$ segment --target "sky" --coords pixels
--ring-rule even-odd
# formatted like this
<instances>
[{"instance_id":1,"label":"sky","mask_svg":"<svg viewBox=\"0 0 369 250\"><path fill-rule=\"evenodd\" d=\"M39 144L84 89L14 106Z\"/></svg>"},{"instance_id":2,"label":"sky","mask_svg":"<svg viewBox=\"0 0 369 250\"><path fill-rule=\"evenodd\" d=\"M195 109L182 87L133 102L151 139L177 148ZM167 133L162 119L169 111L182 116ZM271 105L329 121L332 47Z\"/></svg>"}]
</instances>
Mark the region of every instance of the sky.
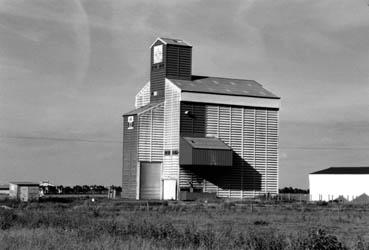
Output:
<instances>
[{"instance_id":1,"label":"sky","mask_svg":"<svg viewBox=\"0 0 369 250\"><path fill-rule=\"evenodd\" d=\"M158 36L183 39L193 45L193 74L255 80L282 98L280 114L280 187L290 186L308 189L308 173L332 166L369 166L369 8L367 0L323 0L319 1L289 0L239 0L235 1L213 0L165 1L77 0L0 0L0 182L6 183L13 180L49 181L56 184L68 185L83 184L120 185L122 164L122 114L134 108L134 96L149 79L149 46Z\"/></svg>"}]
</instances>

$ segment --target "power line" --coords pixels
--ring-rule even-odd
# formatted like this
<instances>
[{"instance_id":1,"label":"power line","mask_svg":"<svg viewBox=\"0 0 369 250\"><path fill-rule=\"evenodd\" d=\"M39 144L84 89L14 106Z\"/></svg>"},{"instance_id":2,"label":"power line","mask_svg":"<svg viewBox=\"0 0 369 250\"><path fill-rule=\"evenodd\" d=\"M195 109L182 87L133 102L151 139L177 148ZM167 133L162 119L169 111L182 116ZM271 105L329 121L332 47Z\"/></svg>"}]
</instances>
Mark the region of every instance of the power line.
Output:
<instances>
[{"instance_id":1,"label":"power line","mask_svg":"<svg viewBox=\"0 0 369 250\"><path fill-rule=\"evenodd\" d=\"M86 139L76 138L72 138L52 137L47 137L27 136L0 136L0 138L8 139L25 140L34 140L53 141L72 142L76 142L95 143L105 143L122 144L122 142L120 141L110 140Z\"/></svg>"},{"instance_id":2,"label":"power line","mask_svg":"<svg viewBox=\"0 0 369 250\"><path fill-rule=\"evenodd\" d=\"M279 148L282 149L291 149L308 150L369 150L369 147L326 147L308 146L287 146L285 147L283 146Z\"/></svg>"},{"instance_id":3,"label":"power line","mask_svg":"<svg viewBox=\"0 0 369 250\"><path fill-rule=\"evenodd\" d=\"M44 136L46 137L32 136L1 136L0 134L0 138L8 139L25 140L37 140L52 141L73 142L95 143L114 144L122 144L122 141L111 140L101 139L103 140L95 139L90 139L74 138L52 137ZM279 149L285 149L306 150L369 150L369 147L336 147L302 146L280 146Z\"/></svg>"}]
</instances>

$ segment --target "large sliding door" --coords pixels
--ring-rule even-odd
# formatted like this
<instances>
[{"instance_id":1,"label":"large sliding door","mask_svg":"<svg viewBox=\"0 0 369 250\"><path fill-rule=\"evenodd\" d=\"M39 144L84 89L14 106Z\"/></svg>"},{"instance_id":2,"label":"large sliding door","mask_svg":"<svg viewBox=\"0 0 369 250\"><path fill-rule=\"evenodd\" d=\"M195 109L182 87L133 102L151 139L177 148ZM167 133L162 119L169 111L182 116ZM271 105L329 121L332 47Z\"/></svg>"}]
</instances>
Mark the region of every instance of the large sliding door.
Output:
<instances>
[{"instance_id":1,"label":"large sliding door","mask_svg":"<svg viewBox=\"0 0 369 250\"><path fill-rule=\"evenodd\" d=\"M141 162L140 165L140 199L161 199L161 163L159 162Z\"/></svg>"}]
</instances>

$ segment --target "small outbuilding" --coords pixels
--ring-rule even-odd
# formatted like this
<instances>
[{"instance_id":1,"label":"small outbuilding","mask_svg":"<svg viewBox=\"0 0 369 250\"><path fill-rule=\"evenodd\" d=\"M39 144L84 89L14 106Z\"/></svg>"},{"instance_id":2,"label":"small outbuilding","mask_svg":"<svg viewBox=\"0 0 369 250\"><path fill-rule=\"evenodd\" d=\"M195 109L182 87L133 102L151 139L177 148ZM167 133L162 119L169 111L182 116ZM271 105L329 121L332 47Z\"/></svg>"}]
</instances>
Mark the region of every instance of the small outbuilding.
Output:
<instances>
[{"instance_id":1,"label":"small outbuilding","mask_svg":"<svg viewBox=\"0 0 369 250\"><path fill-rule=\"evenodd\" d=\"M9 195L9 184L0 184L0 195Z\"/></svg>"},{"instance_id":2,"label":"small outbuilding","mask_svg":"<svg viewBox=\"0 0 369 250\"><path fill-rule=\"evenodd\" d=\"M309 178L310 198L313 201L326 201L335 200L340 198L344 198L348 201L353 201L358 197L364 194L369 194L369 167L333 167L315 172L309 174Z\"/></svg>"},{"instance_id":3,"label":"small outbuilding","mask_svg":"<svg viewBox=\"0 0 369 250\"><path fill-rule=\"evenodd\" d=\"M9 197L12 199L16 199L22 201L26 201L24 202L38 200L40 195L39 190L39 183L31 182L10 182L9 187Z\"/></svg>"}]
</instances>

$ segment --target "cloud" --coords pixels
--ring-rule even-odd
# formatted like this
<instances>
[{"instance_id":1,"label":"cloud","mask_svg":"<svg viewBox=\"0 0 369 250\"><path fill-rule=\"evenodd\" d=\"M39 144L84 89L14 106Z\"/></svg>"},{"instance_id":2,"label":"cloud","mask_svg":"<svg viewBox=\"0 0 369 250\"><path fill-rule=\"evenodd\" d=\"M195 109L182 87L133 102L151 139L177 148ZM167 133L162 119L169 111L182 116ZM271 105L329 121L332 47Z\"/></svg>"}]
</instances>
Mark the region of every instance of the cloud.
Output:
<instances>
[{"instance_id":1,"label":"cloud","mask_svg":"<svg viewBox=\"0 0 369 250\"><path fill-rule=\"evenodd\" d=\"M288 158L288 154L285 152L281 152L280 155L280 157L278 158L283 159L287 159Z\"/></svg>"},{"instance_id":2,"label":"cloud","mask_svg":"<svg viewBox=\"0 0 369 250\"><path fill-rule=\"evenodd\" d=\"M326 0L317 2L282 0L241 1L203 0L182 1L170 0L156 2L150 1L89 0L75 1L51 0L20 1L0 0L0 134L8 136L26 136L108 140L121 140L121 114L133 108L134 95L149 79L149 45L158 36L182 38L193 44L193 73L252 79L256 80L282 97L281 120L281 146L301 144L309 146L319 144L329 147L364 145L368 115L368 94L367 53L369 44L367 6L359 1L336 1ZM85 144L74 142L33 142L16 141L2 141L5 152L1 155L2 166L11 166L19 176L31 175L24 166L39 171L39 177L43 172L52 173L51 169L71 170L77 178L72 181L83 180L83 171L89 170L91 174L86 180L93 181L114 179L119 184L121 145ZM295 170L294 175L304 174L311 166L330 164L335 158L347 162L343 155L354 162L365 162L365 154L316 153L282 148L281 155L282 183L286 184L290 181L287 175ZM59 171L55 181L62 182L68 180L68 171ZM335 141L318 141L325 135ZM108 168L110 172L105 174L101 171ZM53 162L62 162L52 168ZM16 155L20 156L14 163L13 159ZM98 173L94 180L93 172ZM296 183L304 182L301 178Z\"/></svg>"}]
</instances>

